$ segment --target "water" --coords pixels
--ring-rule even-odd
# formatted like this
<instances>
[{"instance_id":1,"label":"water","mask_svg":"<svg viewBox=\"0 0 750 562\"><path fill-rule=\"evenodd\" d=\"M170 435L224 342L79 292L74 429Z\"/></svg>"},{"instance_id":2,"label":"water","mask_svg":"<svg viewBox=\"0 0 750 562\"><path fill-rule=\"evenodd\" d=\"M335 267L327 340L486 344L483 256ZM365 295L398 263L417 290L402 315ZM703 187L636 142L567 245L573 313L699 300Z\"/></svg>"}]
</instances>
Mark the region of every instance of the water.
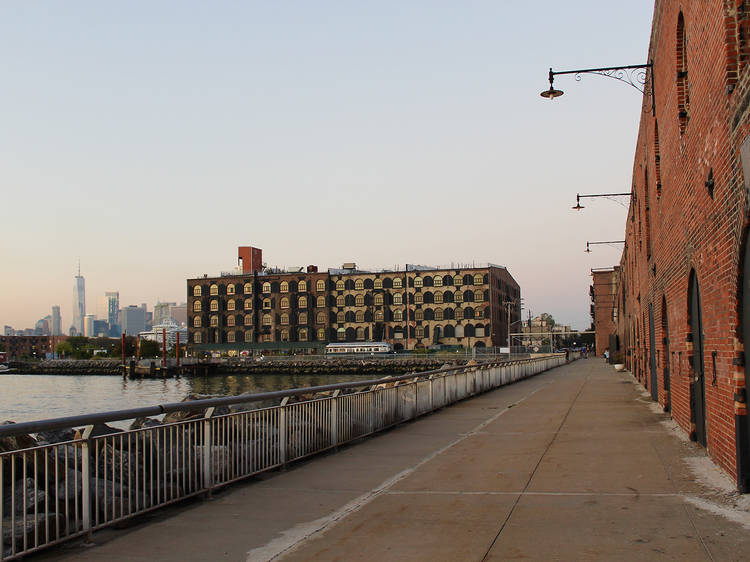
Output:
<instances>
[{"instance_id":1,"label":"water","mask_svg":"<svg viewBox=\"0 0 750 562\"><path fill-rule=\"evenodd\" d=\"M376 378L372 376L342 375L301 375L256 374L252 375L230 375L207 377L186 377L178 379L144 379L130 380L117 376L16 375L0 375L0 421L9 420L18 422L148 406L180 401L189 394L234 395L253 392L267 392L284 389L305 387ZM127 426L129 422L119 422L112 425Z\"/></svg>"}]
</instances>

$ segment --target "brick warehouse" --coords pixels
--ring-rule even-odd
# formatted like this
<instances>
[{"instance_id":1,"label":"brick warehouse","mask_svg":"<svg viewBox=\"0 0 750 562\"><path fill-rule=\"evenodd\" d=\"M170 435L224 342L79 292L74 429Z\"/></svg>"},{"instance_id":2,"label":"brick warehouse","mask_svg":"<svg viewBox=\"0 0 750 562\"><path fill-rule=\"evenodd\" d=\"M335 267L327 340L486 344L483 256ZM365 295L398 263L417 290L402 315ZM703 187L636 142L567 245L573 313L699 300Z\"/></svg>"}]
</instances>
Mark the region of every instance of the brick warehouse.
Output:
<instances>
[{"instance_id":1,"label":"brick warehouse","mask_svg":"<svg viewBox=\"0 0 750 562\"><path fill-rule=\"evenodd\" d=\"M750 4L740 0L707 0L700 2L656 0L648 59L653 62L653 109L650 95L645 95L635 155L631 198L617 292L617 342L626 353L626 365L693 440L704 445L712 459L735 477L740 491L750 491L750 447L746 398L750 362L746 359L745 342L750 340L750 245L748 241L748 182L750 175Z\"/></svg>"},{"instance_id":2,"label":"brick warehouse","mask_svg":"<svg viewBox=\"0 0 750 562\"><path fill-rule=\"evenodd\" d=\"M187 279L188 301L189 348L192 353L219 352L236 355L244 350L318 350L330 341L387 341L398 350L462 347L467 348L504 346L507 341L509 312L511 325L520 321L520 288L505 267L498 266L434 269L409 267L401 271L360 271L352 264L345 264L346 268L318 272L316 266L308 266L307 271L285 272L254 268L215 277Z\"/></svg>"}]
</instances>

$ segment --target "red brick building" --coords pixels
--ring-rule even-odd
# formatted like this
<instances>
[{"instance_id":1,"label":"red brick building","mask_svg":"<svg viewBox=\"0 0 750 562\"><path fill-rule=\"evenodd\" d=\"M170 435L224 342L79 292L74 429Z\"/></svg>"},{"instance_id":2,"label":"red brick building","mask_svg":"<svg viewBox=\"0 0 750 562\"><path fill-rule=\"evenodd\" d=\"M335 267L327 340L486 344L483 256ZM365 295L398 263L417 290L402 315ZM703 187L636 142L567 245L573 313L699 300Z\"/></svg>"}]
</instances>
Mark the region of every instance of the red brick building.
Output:
<instances>
[{"instance_id":1,"label":"red brick building","mask_svg":"<svg viewBox=\"0 0 750 562\"><path fill-rule=\"evenodd\" d=\"M592 269L592 284L590 288L590 294L592 302L591 309L592 322L595 332L595 354L602 357L606 349L610 351L610 356L619 350L616 334L616 290L619 267L602 269Z\"/></svg>"},{"instance_id":2,"label":"red brick building","mask_svg":"<svg viewBox=\"0 0 750 562\"><path fill-rule=\"evenodd\" d=\"M633 170L633 193L627 221L618 292L618 338L627 352L626 365L691 437L705 446L712 459L737 479L739 489L750 492L750 447L746 398L748 367L744 345L750 338L750 246L748 242L748 186L750 167L750 8L744 0L706 0L699 2L656 0L648 60L653 61L654 111L651 96L645 94Z\"/></svg>"}]
</instances>

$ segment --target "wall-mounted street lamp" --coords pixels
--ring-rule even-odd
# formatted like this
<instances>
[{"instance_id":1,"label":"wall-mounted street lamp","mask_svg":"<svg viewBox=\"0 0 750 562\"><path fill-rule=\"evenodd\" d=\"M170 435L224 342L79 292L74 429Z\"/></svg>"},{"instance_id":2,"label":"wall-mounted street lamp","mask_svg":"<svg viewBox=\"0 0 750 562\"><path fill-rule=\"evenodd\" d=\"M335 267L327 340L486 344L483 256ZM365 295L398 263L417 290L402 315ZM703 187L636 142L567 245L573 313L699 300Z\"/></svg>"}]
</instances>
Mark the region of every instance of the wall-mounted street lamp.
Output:
<instances>
[{"instance_id":1,"label":"wall-mounted street lamp","mask_svg":"<svg viewBox=\"0 0 750 562\"><path fill-rule=\"evenodd\" d=\"M586 208L580 204L580 199L585 198L590 198L607 197L605 198L620 196L631 196L633 192L628 192L624 193L616 193L594 194L586 194L582 195L577 193L576 200L576 205L571 208L575 210L580 210Z\"/></svg>"},{"instance_id":2,"label":"wall-mounted street lamp","mask_svg":"<svg viewBox=\"0 0 750 562\"><path fill-rule=\"evenodd\" d=\"M589 253L591 252L590 247L592 245L605 245L620 244L624 244L626 240L617 240L615 241L598 241L592 242L588 241L587 240L585 253Z\"/></svg>"},{"instance_id":3,"label":"wall-mounted street lamp","mask_svg":"<svg viewBox=\"0 0 750 562\"><path fill-rule=\"evenodd\" d=\"M571 74L575 75L576 81L581 81L581 74L594 74L615 79L631 86L643 94L651 95L651 110L655 113L654 83L653 72L649 72L653 69L653 61L646 64L580 69L560 71L554 71L550 67L548 78L550 84L549 88L541 92L541 96L550 100L563 95L563 91L554 88L554 77L557 75L564 75Z\"/></svg>"}]
</instances>

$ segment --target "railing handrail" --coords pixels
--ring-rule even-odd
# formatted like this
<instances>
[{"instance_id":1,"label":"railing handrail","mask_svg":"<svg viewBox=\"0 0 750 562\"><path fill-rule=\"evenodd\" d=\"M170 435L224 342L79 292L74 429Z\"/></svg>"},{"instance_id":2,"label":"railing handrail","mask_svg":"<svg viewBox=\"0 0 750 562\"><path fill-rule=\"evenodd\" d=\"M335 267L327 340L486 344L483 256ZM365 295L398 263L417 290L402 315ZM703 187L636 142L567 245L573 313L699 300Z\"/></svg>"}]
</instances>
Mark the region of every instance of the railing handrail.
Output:
<instances>
[{"instance_id":1,"label":"railing handrail","mask_svg":"<svg viewBox=\"0 0 750 562\"><path fill-rule=\"evenodd\" d=\"M181 402L176 402L138 408L103 412L23 422L0 426L0 437L34 433L47 430L71 428L77 426L94 425L149 416L155 416L180 411L196 411L218 406L226 406L301 395L313 393L377 385L463 370L494 364L520 363L534 360L534 358L489 361L474 365L464 365L361 381L356 381L259 393L245 394Z\"/></svg>"}]
</instances>

